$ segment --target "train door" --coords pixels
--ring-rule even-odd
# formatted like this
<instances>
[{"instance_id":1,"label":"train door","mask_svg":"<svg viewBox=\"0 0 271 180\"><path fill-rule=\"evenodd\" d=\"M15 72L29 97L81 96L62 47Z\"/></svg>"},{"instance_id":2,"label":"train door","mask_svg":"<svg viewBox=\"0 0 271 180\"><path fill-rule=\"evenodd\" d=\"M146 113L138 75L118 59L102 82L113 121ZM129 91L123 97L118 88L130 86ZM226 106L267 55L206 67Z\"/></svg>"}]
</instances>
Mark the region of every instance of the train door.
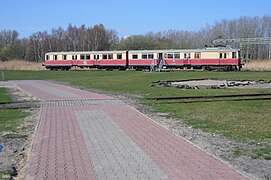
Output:
<instances>
[{"instance_id":1,"label":"train door","mask_svg":"<svg viewBox=\"0 0 271 180\"><path fill-rule=\"evenodd\" d=\"M100 59L100 55L98 54L94 54L94 66L99 66L100 65L99 61Z\"/></svg>"},{"instance_id":2,"label":"train door","mask_svg":"<svg viewBox=\"0 0 271 180\"><path fill-rule=\"evenodd\" d=\"M157 65L160 70L164 65L163 54L163 53L158 53L158 56Z\"/></svg>"},{"instance_id":3,"label":"train door","mask_svg":"<svg viewBox=\"0 0 271 180\"><path fill-rule=\"evenodd\" d=\"M184 53L184 66L186 66L190 67L191 66L191 62L190 57L191 59L191 54L187 52L188 53Z\"/></svg>"},{"instance_id":4,"label":"train door","mask_svg":"<svg viewBox=\"0 0 271 180\"><path fill-rule=\"evenodd\" d=\"M219 55L219 63L218 61L217 65L223 65L227 64L227 53L223 52L220 52Z\"/></svg>"},{"instance_id":5,"label":"train door","mask_svg":"<svg viewBox=\"0 0 271 180\"><path fill-rule=\"evenodd\" d=\"M161 60L163 59L163 53L158 53L158 59Z\"/></svg>"}]
</instances>

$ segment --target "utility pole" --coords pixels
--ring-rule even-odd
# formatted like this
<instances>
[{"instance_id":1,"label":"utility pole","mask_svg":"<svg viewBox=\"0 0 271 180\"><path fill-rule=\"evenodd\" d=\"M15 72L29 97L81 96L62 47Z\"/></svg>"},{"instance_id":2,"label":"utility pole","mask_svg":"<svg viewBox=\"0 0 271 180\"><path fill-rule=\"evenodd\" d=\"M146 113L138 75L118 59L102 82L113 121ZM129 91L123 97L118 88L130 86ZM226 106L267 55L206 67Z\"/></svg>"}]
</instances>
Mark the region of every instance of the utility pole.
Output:
<instances>
[{"instance_id":1,"label":"utility pole","mask_svg":"<svg viewBox=\"0 0 271 180\"><path fill-rule=\"evenodd\" d=\"M267 45L269 46L268 51L268 60L271 60L271 35L270 33L270 37L264 37L248 38L244 38L228 39L224 39L220 38L213 41L212 42L213 45L231 45L231 47L233 43L239 43L239 46L241 53L245 52L245 56L247 60L249 58L248 53L249 53L248 49L249 45L257 44L260 45ZM244 51L244 47L246 47L246 51Z\"/></svg>"},{"instance_id":2,"label":"utility pole","mask_svg":"<svg viewBox=\"0 0 271 180\"><path fill-rule=\"evenodd\" d=\"M269 53L268 59L270 62L271 58L271 39L270 37L269 40L269 50L268 54ZM270 32L270 36L271 38L271 33Z\"/></svg>"}]
</instances>

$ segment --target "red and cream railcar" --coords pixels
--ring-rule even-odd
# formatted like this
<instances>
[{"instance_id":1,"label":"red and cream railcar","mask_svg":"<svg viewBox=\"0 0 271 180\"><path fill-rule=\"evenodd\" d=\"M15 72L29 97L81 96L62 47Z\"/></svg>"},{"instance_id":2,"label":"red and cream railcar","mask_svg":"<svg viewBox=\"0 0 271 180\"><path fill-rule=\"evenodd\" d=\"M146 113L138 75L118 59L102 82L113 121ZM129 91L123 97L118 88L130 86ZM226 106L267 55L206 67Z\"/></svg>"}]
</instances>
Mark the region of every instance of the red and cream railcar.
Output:
<instances>
[{"instance_id":1,"label":"red and cream railcar","mask_svg":"<svg viewBox=\"0 0 271 180\"><path fill-rule=\"evenodd\" d=\"M74 66L82 67L82 68L86 67L93 68L123 68L127 67L127 51L83 51L81 52L56 52L46 53L45 56L45 61L44 66L48 69L60 69L67 70Z\"/></svg>"},{"instance_id":2,"label":"red and cream railcar","mask_svg":"<svg viewBox=\"0 0 271 180\"><path fill-rule=\"evenodd\" d=\"M240 69L241 68L241 64L239 56L239 51L235 49L225 48L204 48L206 49L202 49L180 50L172 50L164 52L163 60L166 67L186 67L191 68L189 67L205 69L222 68L226 68L229 70L233 70L238 68Z\"/></svg>"},{"instance_id":3,"label":"red and cream railcar","mask_svg":"<svg viewBox=\"0 0 271 180\"><path fill-rule=\"evenodd\" d=\"M58 52L46 53L45 58L45 62L44 66L48 69L61 69L65 70L69 69L74 66L83 67L95 68L102 69L126 69L130 68L137 69L145 69L153 67L166 68L201 68L205 69L220 68L226 68L229 70L240 69L241 65L239 55L239 51L235 49L225 48L207 48L203 49L175 50L146 50L114 51L96 51L74 52Z\"/></svg>"}]
</instances>

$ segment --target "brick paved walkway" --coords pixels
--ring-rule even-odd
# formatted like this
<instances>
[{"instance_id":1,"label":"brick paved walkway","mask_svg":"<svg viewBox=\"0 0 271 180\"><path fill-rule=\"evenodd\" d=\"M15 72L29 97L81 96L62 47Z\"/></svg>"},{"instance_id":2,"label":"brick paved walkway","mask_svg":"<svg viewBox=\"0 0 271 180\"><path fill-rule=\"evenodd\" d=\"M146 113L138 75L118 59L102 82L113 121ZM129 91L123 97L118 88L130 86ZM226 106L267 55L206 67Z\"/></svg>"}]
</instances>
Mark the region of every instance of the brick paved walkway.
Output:
<instances>
[{"instance_id":1,"label":"brick paved walkway","mask_svg":"<svg viewBox=\"0 0 271 180\"><path fill-rule=\"evenodd\" d=\"M246 179L222 162L207 154L201 150L157 124L147 117L134 109L118 100L108 96L89 92L45 81L12 81L8 83L13 83L44 101L42 111L41 118L28 169L27 179L120 179L211 179Z\"/></svg>"}]
</instances>

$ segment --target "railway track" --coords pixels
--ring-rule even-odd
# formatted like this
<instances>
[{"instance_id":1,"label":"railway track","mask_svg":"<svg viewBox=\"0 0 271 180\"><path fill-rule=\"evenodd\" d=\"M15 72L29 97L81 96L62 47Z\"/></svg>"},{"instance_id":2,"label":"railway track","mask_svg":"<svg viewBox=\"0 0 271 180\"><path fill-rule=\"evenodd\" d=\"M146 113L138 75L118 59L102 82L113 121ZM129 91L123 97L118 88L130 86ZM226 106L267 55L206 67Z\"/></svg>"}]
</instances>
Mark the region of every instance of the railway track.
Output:
<instances>
[{"instance_id":1,"label":"railway track","mask_svg":"<svg viewBox=\"0 0 271 180\"><path fill-rule=\"evenodd\" d=\"M213 102L232 101L241 101L260 100L271 100L271 93L259 93L257 94L240 94L224 95L204 96L191 96L165 97L146 98L146 100L155 100L162 101L158 103L160 104L164 104L183 103L188 103L207 102Z\"/></svg>"}]
</instances>

